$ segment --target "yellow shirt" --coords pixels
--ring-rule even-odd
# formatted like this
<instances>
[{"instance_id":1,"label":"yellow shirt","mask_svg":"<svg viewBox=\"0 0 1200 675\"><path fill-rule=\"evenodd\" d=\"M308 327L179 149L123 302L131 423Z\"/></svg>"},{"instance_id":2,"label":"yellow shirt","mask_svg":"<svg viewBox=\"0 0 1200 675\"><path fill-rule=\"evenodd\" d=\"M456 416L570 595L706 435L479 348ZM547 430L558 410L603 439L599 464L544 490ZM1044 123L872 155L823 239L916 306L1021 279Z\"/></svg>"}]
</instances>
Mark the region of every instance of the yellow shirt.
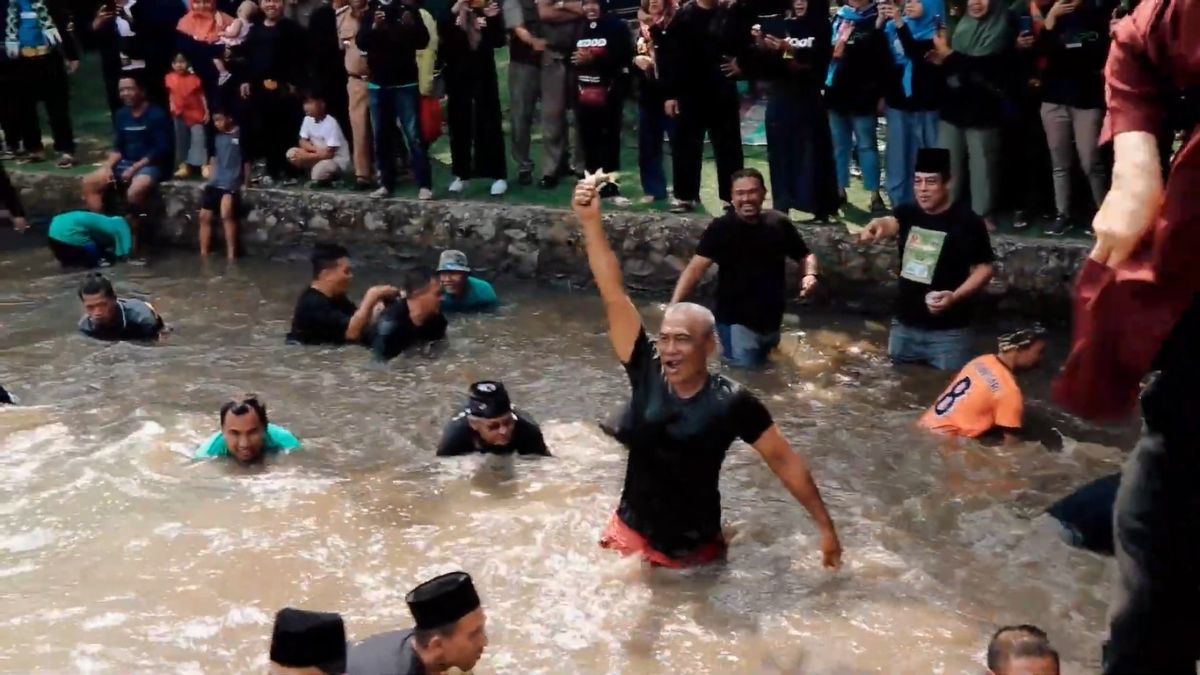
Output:
<instances>
[{"instance_id":1,"label":"yellow shirt","mask_svg":"<svg viewBox=\"0 0 1200 675\"><path fill-rule=\"evenodd\" d=\"M1022 426L1023 397L1012 373L995 355L986 355L974 359L963 368L930 409L923 415L918 424L934 432L976 438L997 426L1016 430Z\"/></svg>"},{"instance_id":2,"label":"yellow shirt","mask_svg":"<svg viewBox=\"0 0 1200 675\"><path fill-rule=\"evenodd\" d=\"M416 59L418 67L418 84L420 94L424 96L432 96L436 61L439 40L437 24L430 12L420 8L419 12L429 34L429 41L426 49L416 50Z\"/></svg>"}]
</instances>

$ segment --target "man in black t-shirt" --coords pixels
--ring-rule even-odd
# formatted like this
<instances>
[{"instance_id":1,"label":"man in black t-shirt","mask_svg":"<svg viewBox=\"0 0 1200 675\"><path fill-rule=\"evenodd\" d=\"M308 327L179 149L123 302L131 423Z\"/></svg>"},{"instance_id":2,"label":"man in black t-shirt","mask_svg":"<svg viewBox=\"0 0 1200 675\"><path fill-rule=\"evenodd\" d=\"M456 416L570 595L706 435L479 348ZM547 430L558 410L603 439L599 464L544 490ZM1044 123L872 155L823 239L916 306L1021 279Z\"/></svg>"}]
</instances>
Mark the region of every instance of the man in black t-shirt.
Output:
<instances>
[{"instance_id":1,"label":"man in black t-shirt","mask_svg":"<svg viewBox=\"0 0 1200 675\"><path fill-rule=\"evenodd\" d=\"M972 336L970 330L973 300L985 289L993 274L993 253L985 223L963 203L952 203L950 197L950 160L948 150L926 148L918 151L914 180L916 203L896 207L893 217L873 219L859 235L859 244L874 243L897 235L901 260L896 316L889 339L889 355L894 363L924 363L940 370L957 371L972 358Z\"/></svg>"},{"instance_id":2,"label":"man in black t-shirt","mask_svg":"<svg viewBox=\"0 0 1200 675\"><path fill-rule=\"evenodd\" d=\"M790 258L805 266L799 295L806 298L817 284L817 260L807 247L794 226L783 213L762 210L766 194L765 182L760 172L754 169L744 169L734 173L732 180L732 200L734 211L714 220L701 237L694 256L681 275L672 297L672 304L684 301L692 292L704 274L715 261L718 267L716 321L723 357L735 366L750 368L762 365L778 342L785 301L785 259Z\"/></svg>"},{"instance_id":3,"label":"man in black t-shirt","mask_svg":"<svg viewBox=\"0 0 1200 675\"><path fill-rule=\"evenodd\" d=\"M389 360L415 344L437 341L445 337L447 322L440 310L442 288L439 280L428 267L417 267L406 271L404 283L404 297L399 301L389 304L383 311L379 319L371 345L375 359Z\"/></svg>"},{"instance_id":4,"label":"man in black t-shirt","mask_svg":"<svg viewBox=\"0 0 1200 675\"><path fill-rule=\"evenodd\" d=\"M346 296L353 276L347 250L338 244L317 244L312 255L313 282L301 295L295 308L291 329L287 336L288 343L316 345L327 344L365 343L371 327L383 303L398 297L399 289L384 285L371 287L364 295L361 308L357 306Z\"/></svg>"},{"instance_id":5,"label":"man in black t-shirt","mask_svg":"<svg viewBox=\"0 0 1200 675\"><path fill-rule=\"evenodd\" d=\"M607 240L600 217L596 187L585 180L576 189L573 204L584 233L589 264L606 309L610 340L629 377L633 394L614 435L630 450L620 504L601 540L601 545L661 566L678 567L701 564L722 558L726 547L721 528L719 472L730 445L739 438L754 447L795 498L804 505L820 531L824 566L838 567L842 548L804 457L793 451L761 402L752 393L723 376L709 374L706 360L716 349L713 314L702 306L690 303L673 304L664 315L656 346L643 330L641 318L624 288L620 265Z\"/></svg>"},{"instance_id":6,"label":"man in black t-shirt","mask_svg":"<svg viewBox=\"0 0 1200 675\"><path fill-rule=\"evenodd\" d=\"M437 456L450 456L480 453L503 455L513 454L549 456L542 433L536 422L524 412L514 408L502 383L494 381L481 381L471 385L469 399L465 408L446 425L437 452Z\"/></svg>"}]
</instances>

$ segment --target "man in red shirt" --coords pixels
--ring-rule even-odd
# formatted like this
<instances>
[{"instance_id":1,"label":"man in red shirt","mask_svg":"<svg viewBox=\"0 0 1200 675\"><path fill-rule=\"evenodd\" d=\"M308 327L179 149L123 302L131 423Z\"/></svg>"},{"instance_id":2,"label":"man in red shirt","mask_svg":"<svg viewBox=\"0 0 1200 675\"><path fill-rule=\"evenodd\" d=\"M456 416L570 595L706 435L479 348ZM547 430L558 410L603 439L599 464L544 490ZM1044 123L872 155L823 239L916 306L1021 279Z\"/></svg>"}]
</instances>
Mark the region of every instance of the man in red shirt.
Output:
<instances>
[{"instance_id":1,"label":"man in red shirt","mask_svg":"<svg viewBox=\"0 0 1200 675\"><path fill-rule=\"evenodd\" d=\"M1200 204L1193 191L1200 185L1200 134L1196 134L1200 80L1200 0L1143 0L1132 14L1117 25L1106 69L1108 116L1103 140L1113 140L1116 160L1113 185L1093 224L1098 241L1079 278L1075 311L1075 345L1054 393L1059 402L1078 414L1097 418L1127 413L1134 403L1140 380L1153 368L1160 373L1142 392L1143 434L1123 473L1116 504L1115 537L1119 576L1110 611L1110 640L1105 649L1103 672L1109 675L1136 673L1195 673L1199 646L1200 560L1200 440L1200 388ZM1189 130L1189 139L1175 156L1164 191L1157 136L1168 124Z\"/></svg>"}]
</instances>

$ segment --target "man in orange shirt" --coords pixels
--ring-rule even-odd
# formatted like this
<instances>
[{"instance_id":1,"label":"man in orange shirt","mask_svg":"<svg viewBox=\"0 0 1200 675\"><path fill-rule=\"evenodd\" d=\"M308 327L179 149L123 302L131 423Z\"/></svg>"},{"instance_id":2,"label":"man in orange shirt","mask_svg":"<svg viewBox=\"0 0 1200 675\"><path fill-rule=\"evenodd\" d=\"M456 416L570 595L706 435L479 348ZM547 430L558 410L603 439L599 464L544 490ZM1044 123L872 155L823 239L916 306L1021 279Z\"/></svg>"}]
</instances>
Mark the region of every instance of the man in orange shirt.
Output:
<instances>
[{"instance_id":1,"label":"man in orange shirt","mask_svg":"<svg viewBox=\"0 0 1200 675\"><path fill-rule=\"evenodd\" d=\"M1040 325L1003 335L999 339L999 353L980 356L966 365L928 411L923 416L917 424L937 433L977 438L994 429L1002 431L1006 443L1015 441L1017 432L1022 428L1023 406L1022 394L1014 376L1016 372L1037 367L1045 347L1044 330Z\"/></svg>"}]
</instances>

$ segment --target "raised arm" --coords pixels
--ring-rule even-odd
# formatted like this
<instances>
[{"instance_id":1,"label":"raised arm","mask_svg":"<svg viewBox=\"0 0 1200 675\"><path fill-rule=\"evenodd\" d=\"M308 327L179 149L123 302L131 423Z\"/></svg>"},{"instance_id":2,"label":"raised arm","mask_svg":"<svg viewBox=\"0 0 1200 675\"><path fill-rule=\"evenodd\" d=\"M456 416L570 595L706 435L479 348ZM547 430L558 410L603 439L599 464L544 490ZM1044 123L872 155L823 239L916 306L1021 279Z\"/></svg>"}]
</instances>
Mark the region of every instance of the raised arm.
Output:
<instances>
[{"instance_id":1,"label":"raised arm","mask_svg":"<svg viewBox=\"0 0 1200 675\"><path fill-rule=\"evenodd\" d=\"M603 302L609 327L609 339L621 363L628 363L632 356L634 347L642 328L641 318L624 286L620 264L608 241L601 220L598 194L596 188L583 182L576 186L572 204L584 236L589 266Z\"/></svg>"},{"instance_id":2,"label":"raised arm","mask_svg":"<svg viewBox=\"0 0 1200 675\"><path fill-rule=\"evenodd\" d=\"M824 568L834 569L840 566L842 550L833 522L828 513L805 458L793 450L776 425L772 424L752 445L796 500L804 506L820 532Z\"/></svg>"},{"instance_id":3,"label":"raised arm","mask_svg":"<svg viewBox=\"0 0 1200 675\"><path fill-rule=\"evenodd\" d=\"M399 297L399 290L391 286L376 286L368 289L364 296L361 304L351 318L346 329L345 336L346 342L356 342L360 340L374 316L374 309L379 302Z\"/></svg>"}]
</instances>

